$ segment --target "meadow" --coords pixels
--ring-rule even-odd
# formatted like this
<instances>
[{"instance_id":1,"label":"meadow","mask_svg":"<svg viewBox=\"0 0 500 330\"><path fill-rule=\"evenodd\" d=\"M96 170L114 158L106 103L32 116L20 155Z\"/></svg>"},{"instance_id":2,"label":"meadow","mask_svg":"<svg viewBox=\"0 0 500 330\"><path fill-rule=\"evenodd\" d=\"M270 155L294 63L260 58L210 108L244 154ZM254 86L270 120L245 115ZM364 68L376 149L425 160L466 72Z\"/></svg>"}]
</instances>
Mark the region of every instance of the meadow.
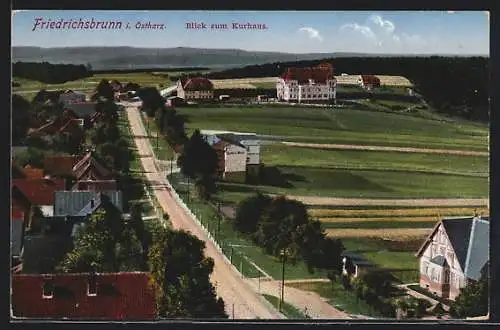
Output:
<instances>
[{"instance_id":1,"label":"meadow","mask_svg":"<svg viewBox=\"0 0 500 330\"><path fill-rule=\"evenodd\" d=\"M178 108L179 113L188 116L187 130L192 132L195 128L217 130L227 130L254 133L284 137L289 141L304 142L353 144L361 145L402 146L430 148L484 151L488 151L488 128L474 123L464 124L458 124L387 112L383 112L359 110L354 106L346 108L323 109L300 107L214 107Z\"/></svg>"}]
</instances>

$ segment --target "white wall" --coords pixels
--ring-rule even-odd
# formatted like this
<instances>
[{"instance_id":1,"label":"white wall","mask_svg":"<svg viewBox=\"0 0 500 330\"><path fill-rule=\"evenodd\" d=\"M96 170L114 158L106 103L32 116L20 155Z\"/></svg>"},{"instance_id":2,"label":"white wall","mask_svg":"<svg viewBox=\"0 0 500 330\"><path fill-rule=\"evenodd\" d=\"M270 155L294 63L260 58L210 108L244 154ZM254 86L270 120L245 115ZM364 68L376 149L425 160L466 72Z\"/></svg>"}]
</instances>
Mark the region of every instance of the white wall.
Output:
<instances>
[{"instance_id":1,"label":"white wall","mask_svg":"<svg viewBox=\"0 0 500 330\"><path fill-rule=\"evenodd\" d=\"M284 79L280 79L277 84L277 95L278 99L282 99L286 101L294 100L303 101L321 101L328 100L336 98L336 79L329 80L326 84L317 84L313 82L301 85L299 85L297 81L285 81Z\"/></svg>"},{"instance_id":2,"label":"white wall","mask_svg":"<svg viewBox=\"0 0 500 330\"><path fill-rule=\"evenodd\" d=\"M246 149L236 145L226 145L224 154L225 160L225 172L246 172L247 158L247 151Z\"/></svg>"}]
</instances>

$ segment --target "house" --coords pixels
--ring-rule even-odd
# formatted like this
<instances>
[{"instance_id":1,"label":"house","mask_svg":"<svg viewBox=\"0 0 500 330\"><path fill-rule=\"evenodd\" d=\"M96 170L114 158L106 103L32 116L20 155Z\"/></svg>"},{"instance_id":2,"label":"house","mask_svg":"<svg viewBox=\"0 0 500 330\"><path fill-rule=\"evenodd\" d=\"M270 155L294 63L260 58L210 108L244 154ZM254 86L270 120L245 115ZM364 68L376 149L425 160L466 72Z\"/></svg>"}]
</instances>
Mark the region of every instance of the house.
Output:
<instances>
[{"instance_id":1,"label":"house","mask_svg":"<svg viewBox=\"0 0 500 330\"><path fill-rule=\"evenodd\" d=\"M24 178L29 179L42 179L44 176L44 170L42 169L34 168L29 165L27 165L22 169L25 175L24 174Z\"/></svg>"},{"instance_id":2,"label":"house","mask_svg":"<svg viewBox=\"0 0 500 330\"><path fill-rule=\"evenodd\" d=\"M62 177L66 177L73 176L73 167L83 158L80 156L66 156L54 155L52 156L45 156L44 161L44 167L45 173L55 176Z\"/></svg>"},{"instance_id":3,"label":"house","mask_svg":"<svg viewBox=\"0 0 500 330\"><path fill-rule=\"evenodd\" d=\"M373 90L371 89L377 88L381 86L379 78L373 75L360 75L358 79L358 84L362 87L368 90Z\"/></svg>"},{"instance_id":4,"label":"house","mask_svg":"<svg viewBox=\"0 0 500 330\"><path fill-rule=\"evenodd\" d=\"M181 78L177 83L177 96L185 100L209 100L213 99L214 95L213 90L214 88L212 82L206 78L202 77L194 77L192 78Z\"/></svg>"},{"instance_id":5,"label":"house","mask_svg":"<svg viewBox=\"0 0 500 330\"><path fill-rule=\"evenodd\" d=\"M14 274L12 280L12 315L17 318L34 318L55 319L124 321L122 320L154 320L157 315L156 301L154 291L150 283L150 274L143 272L122 272L118 273L88 273L58 274Z\"/></svg>"},{"instance_id":6,"label":"house","mask_svg":"<svg viewBox=\"0 0 500 330\"><path fill-rule=\"evenodd\" d=\"M57 134L62 133L68 133L72 135L79 136L83 136L83 125L82 121L78 119L64 118L61 116L53 120L52 120L40 127L35 129L30 129L28 133L29 136L48 137L52 137Z\"/></svg>"},{"instance_id":7,"label":"house","mask_svg":"<svg viewBox=\"0 0 500 330\"><path fill-rule=\"evenodd\" d=\"M72 168L72 172L77 181L99 180L112 179L113 173L103 165L93 156L92 152L89 152L76 163Z\"/></svg>"},{"instance_id":8,"label":"house","mask_svg":"<svg viewBox=\"0 0 500 330\"><path fill-rule=\"evenodd\" d=\"M86 96L84 93L76 91L68 90L65 91L59 95L59 101L66 105L73 103L84 103L86 100Z\"/></svg>"},{"instance_id":9,"label":"house","mask_svg":"<svg viewBox=\"0 0 500 330\"><path fill-rule=\"evenodd\" d=\"M41 217L49 217L53 215L54 193L59 190L64 190L64 180L50 179L45 178L41 179L12 179L12 200L20 209L24 214L24 221L27 230L32 229L35 219Z\"/></svg>"},{"instance_id":10,"label":"house","mask_svg":"<svg viewBox=\"0 0 500 330\"><path fill-rule=\"evenodd\" d=\"M183 98L176 96L171 96L167 98L166 102L166 106L169 107L173 107L185 104L185 100Z\"/></svg>"},{"instance_id":11,"label":"house","mask_svg":"<svg viewBox=\"0 0 500 330\"><path fill-rule=\"evenodd\" d=\"M286 72L279 78L276 86L277 92L277 97L278 101L297 102L309 102L328 103L336 100L336 93L337 81L333 74L333 69L332 64L326 64L321 64L315 67L295 68L288 68Z\"/></svg>"},{"instance_id":12,"label":"house","mask_svg":"<svg viewBox=\"0 0 500 330\"><path fill-rule=\"evenodd\" d=\"M81 119L89 118L95 111L96 113L96 104L98 103L92 102L75 102L73 103L69 103L65 105L65 107L76 115Z\"/></svg>"},{"instance_id":13,"label":"house","mask_svg":"<svg viewBox=\"0 0 500 330\"><path fill-rule=\"evenodd\" d=\"M74 185L71 190L79 190L84 191L88 190L93 191L98 191L117 190L118 186L116 180L80 180L82 181L77 181Z\"/></svg>"},{"instance_id":14,"label":"house","mask_svg":"<svg viewBox=\"0 0 500 330\"><path fill-rule=\"evenodd\" d=\"M466 217L464 218L445 218L438 222L418 251L416 255L419 259L420 265L420 286L443 298L453 300L460 294L460 289L466 286L468 282L479 280L482 268L489 262L489 217Z\"/></svg>"},{"instance_id":15,"label":"house","mask_svg":"<svg viewBox=\"0 0 500 330\"><path fill-rule=\"evenodd\" d=\"M245 147L247 151L246 171L247 179L250 175L252 177L256 177L259 175L261 166L260 147L260 142L257 138L256 134L252 134L220 134L223 138L230 142L238 145L238 144Z\"/></svg>"},{"instance_id":16,"label":"house","mask_svg":"<svg viewBox=\"0 0 500 330\"><path fill-rule=\"evenodd\" d=\"M219 161L218 165L217 178L225 181L236 182L245 182L246 178L246 166L247 152L246 147L224 136L210 135L203 135L204 140L216 151Z\"/></svg>"},{"instance_id":17,"label":"house","mask_svg":"<svg viewBox=\"0 0 500 330\"><path fill-rule=\"evenodd\" d=\"M61 190L54 193L54 211L53 218L63 218L65 222L71 226L74 233L80 225L86 221L87 217L91 215L102 206L103 200L104 202L103 196L107 196L112 204L120 214L123 212L123 195L121 191L113 190L109 190L100 192L96 191L74 191Z\"/></svg>"},{"instance_id":18,"label":"house","mask_svg":"<svg viewBox=\"0 0 500 330\"><path fill-rule=\"evenodd\" d=\"M376 269L376 265L374 263L355 253L344 251L341 255L343 264L342 273L347 276L355 278L372 270Z\"/></svg>"},{"instance_id":19,"label":"house","mask_svg":"<svg viewBox=\"0 0 500 330\"><path fill-rule=\"evenodd\" d=\"M14 201L11 206L11 263L11 271L16 274L22 270L22 258L24 250L24 212L20 209Z\"/></svg>"}]
</instances>

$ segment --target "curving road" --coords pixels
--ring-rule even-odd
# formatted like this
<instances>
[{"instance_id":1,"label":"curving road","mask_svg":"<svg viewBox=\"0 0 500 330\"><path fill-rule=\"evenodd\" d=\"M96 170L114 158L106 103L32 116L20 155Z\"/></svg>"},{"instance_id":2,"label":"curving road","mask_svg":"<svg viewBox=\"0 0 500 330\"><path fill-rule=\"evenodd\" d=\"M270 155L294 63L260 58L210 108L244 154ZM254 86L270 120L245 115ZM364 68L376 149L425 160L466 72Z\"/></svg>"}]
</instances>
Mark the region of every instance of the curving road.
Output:
<instances>
[{"instance_id":1,"label":"curving road","mask_svg":"<svg viewBox=\"0 0 500 330\"><path fill-rule=\"evenodd\" d=\"M169 189L169 185L165 177L157 171L150 142L146 139L140 138L133 138L140 154L151 155L140 158L146 177L153 185L155 194L161 207L169 216L173 228L186 230L206 243L205 255L214 259L214 268L211 279L215 286L218 295L224 299L227 314L232 318L239 319L281 319L286 318L274 309L271 304L255 292L249 284L244 281L242 277L233 270L232 266L221 254L198 225L176 201ZM127 111L127 115L133 136L143 136L147 135L136 104L125 104Z\"/></svg>"}]
</instances>

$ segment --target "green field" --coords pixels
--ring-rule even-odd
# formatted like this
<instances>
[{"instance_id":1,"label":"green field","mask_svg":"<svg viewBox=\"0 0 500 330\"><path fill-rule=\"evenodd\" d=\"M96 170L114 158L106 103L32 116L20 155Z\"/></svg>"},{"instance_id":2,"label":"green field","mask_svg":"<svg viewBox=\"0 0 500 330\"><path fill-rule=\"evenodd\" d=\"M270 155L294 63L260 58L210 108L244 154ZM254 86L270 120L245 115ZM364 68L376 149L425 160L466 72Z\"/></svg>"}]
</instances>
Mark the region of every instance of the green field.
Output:
<instances>
[{"instance_id":1,"label":"green field","mask_svg":"<svg viewBox=\"0 0 500 330\"><path fill-rule=\"evenodd\" d=\"M336 308L349 314L361 315L373 317L381 317L380 313L370 306L364 301L357 298L354 292L345 290L338 282L331 283L323 282L319 283L299 283L287 284L285 285L302 290L316 292L322 297L328 299L328 303Z\"/></svg>"},{"instance_id":2,"label":"green field","mask_svg":"<svg viewBox=\"0 0 500 330\"><path fill-rule=\"evenodd\" d=\"M173 151L164 136L158 136L158 130L155 123L154 119L148 119L146 115L141 111L142 118L145 125L144 125L148 134L150 142L152 146L157 158L161 160L171 160L173 157Z\"/></svg>"},{"instance_id":3,"label":"green field","mask_svg":"<svg viewBox=\"0 0 500 330\"><path fill-rule=\"evenodd\" d=\"M450 149L460 149L488 151L488 127L475 124L456 124L392 113L358 110L354 107L338 109L324 109L297 107L267 107L233 107L179 108L179 113L188 116L189 120L187 127L189 132L196 128L205 129L239 131L278 136L286 136L287 140L304 142L358 144L363 145L382 145Z\"/></svg>"},{"instance_id":4,"label":"green field","mask_svg":"<svg viewBox=\"0 0 500 330\"><path fill-rule=\"evenodd\" d=\"M307 316L304 313L285 301L282 305L282 310L281 312L289 319L307 319L311 318ZM280 298L271 295L263 294L263 297L268 301L277 309L279 308L279 304Z\"/></svg>"}]
</instances>

